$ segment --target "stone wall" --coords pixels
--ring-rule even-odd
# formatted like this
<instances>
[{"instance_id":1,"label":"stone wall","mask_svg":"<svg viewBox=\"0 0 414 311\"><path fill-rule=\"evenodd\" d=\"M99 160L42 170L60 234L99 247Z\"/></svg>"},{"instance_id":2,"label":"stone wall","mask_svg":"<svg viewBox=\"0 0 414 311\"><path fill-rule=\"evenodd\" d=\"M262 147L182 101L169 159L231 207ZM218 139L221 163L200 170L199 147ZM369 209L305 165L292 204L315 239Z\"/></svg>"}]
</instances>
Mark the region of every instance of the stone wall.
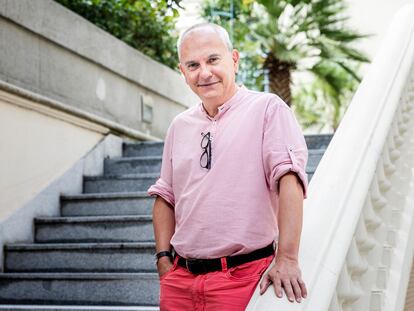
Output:
<instances>
[{"instance_id":1,"label":"stone wall","mask_svg":"<svg viewBox=\"0 0 414 311\"><path fill-rule=\"evenodd\" d=\"M192 93L179 73L153 60L134 49L52 0L0 0L0 79L7 82L79 109L89 112L152 136L163 138L167 128L174 116L196 103L197 99ZM147 117L145 122L142 112L144 103Z\"/></svg>"}]
</instances>

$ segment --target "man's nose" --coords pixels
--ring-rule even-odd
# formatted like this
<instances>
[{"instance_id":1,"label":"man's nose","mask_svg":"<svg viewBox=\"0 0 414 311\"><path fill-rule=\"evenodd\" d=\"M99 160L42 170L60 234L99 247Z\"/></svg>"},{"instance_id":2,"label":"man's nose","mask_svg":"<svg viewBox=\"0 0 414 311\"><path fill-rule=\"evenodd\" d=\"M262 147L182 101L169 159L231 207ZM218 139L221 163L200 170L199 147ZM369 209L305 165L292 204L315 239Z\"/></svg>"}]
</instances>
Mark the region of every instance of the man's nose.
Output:
<instances>
[{"instance_id":1,"label":"man's nose","mask_svg":"<svg viewBox=\"0 0 414 311\"><path fill-rule=\"evenodd\" d=\"M212 73L209 67L207 66L201 66L200 74L200 78L202 79L206 79L211 77L212 75Z\"/></svg>"}]
</instances>

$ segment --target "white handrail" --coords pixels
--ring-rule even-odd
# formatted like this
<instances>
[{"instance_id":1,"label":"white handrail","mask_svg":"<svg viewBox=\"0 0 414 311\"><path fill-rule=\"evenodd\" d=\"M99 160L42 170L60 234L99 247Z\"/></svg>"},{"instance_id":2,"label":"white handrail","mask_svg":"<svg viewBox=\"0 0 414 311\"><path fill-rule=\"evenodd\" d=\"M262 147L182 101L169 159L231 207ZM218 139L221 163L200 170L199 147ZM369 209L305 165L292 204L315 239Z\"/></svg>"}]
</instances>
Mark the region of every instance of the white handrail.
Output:
<instances>
[{"instance_id":1,"label":"white handrail","mask_svg":"<svg viewBox=\"0 0 414 311\"><path fill-rule=\"evenodd\" d=\"M309 296L300 304L288 302L286 298L278 299L270 288L263 296L259 296L257 288L246 310L288 310L324 311L329 309L349 251L352 251L353 238L370 190L383 149L395 122L401 97L409 80L414 58L414 5L406 5L396 15L389 29L381 47L356 93L337 131L323 157L309 187L308 198L305 202L303 231L299 257L304 279L309 289ZM358 297L359 293L351 290L350 296Z\"/></svg>"}]
</instances>

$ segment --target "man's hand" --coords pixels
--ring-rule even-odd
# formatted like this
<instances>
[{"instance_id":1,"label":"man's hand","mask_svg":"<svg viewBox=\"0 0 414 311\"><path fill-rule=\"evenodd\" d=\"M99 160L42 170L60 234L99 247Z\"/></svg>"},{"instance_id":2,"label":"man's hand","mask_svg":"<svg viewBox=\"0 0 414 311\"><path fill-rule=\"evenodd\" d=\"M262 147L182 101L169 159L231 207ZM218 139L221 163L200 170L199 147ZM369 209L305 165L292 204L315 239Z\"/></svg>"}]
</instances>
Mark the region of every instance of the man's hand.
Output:
<instances>
[{"instance_id":1,"label":"man's hand","mask_svg":"<svg viewBox=\"0 0 414 311\"><path fill-rule=\"evenodd\" d=\"M265 276L260 284L260 294L262 295L267 289L269 285L273 283L274 289L276 296L280 298L283 296L282 292L282 288L283 288L290 302L294 302L295 298L298 303L301 303L302 298L306 298L307 294L307 290L304 282L301 277L301 272L299 268L298 261L294 259L283 256L277 256L275 261L275 265L271 268Z\"/></svg>"},{"instance_id":2,"label":"man's hand","mask_svg":"<svg viewBox=\"0 0 414 311\"><path fill-rule=\"evenodd\" d=\"M282 298L283 288L290 302L294 302L295 298L297 302L301 302L302 298L306 298L307 292L305 285L301 277L301 272L298 263L298 252L302 225L303 203L304 194L301 182L295 173L289 172L280 178L279 211L278 219L279 233L278 246L276 255L275 264L264 277L260 285L260 294L264 293L272 282L277 297Z\"/></svg>"},{"instance_id":3,"label":"man's hand","mask_svg":"<svg viewBox=\"0 0 414 311\"><path fill-rule=\"evenodd\" d=\"M157 263L157 268L159 276L160 277L161 277L171 269L173 265L169 257L165 256L159 259Z\"/></svg>"}]
</instances>

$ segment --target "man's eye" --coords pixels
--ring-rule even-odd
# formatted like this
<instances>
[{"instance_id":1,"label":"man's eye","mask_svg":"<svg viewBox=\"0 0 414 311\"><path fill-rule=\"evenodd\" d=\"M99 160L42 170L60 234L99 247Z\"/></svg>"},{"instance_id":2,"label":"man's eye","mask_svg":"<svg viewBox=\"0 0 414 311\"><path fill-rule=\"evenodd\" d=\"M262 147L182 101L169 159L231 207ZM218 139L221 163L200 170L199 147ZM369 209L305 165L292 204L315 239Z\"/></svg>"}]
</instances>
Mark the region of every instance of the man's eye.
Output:
<instances>
[{"instance_id":1,"label":"man's eye","mask_svg":"<svg viewBox=\"0 0 414 311\"><path fill-rule=\"evenodd\" d=\"M193 69L197 68L198 65L196 64L190 64L187 66L189 69Z\"/></svg>"},{"instance_id":2,"label":"man's eye","mask_svg":"<svg viewBox=\"0 0 414 311\"><path fill-rule=\"evenodd\" d=\"M218 61L220 59L217 57L212 57L214 58L210 58L209 61L210 63L214 63Z\"/></svg>"}]
</instances>

